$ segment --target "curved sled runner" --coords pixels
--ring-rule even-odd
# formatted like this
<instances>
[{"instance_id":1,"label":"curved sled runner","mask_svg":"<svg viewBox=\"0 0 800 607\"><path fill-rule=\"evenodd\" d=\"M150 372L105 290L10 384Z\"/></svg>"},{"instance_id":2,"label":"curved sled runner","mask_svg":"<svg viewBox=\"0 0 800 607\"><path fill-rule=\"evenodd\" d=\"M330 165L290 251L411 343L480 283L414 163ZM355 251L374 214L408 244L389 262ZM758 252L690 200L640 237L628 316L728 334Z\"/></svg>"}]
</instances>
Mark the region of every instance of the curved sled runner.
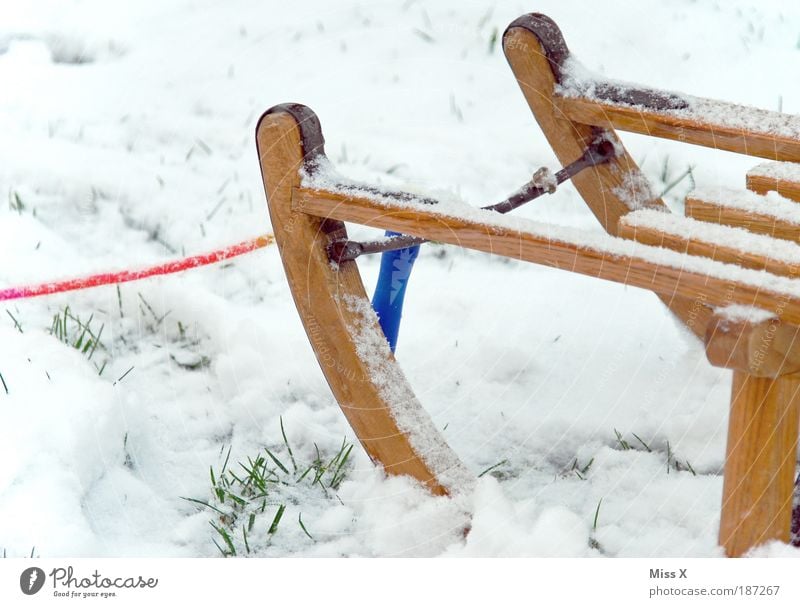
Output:
<instances>
[{"instance_id":1,"label":"curved sled runner","mask_svg":"<svg viewBox=\"0 0 800 607\"><path fill-rule=\"evenodd\" d=\"M359 439L372 460L381 464L389 474L409 475L423 482L436 494L444 494L468 477L466 471L436 430L408 384L388 345L367 298L355 260L334 265L328 257L328 246L336 240L346 239L347 233L343 222L307 213L295 206L302 170L313 173L317 162L324 157L324 142L316 114L298 103L273 107L261 119L257 128L257 142L274 234L297 308L319 363L336 398Z\"/></svg>"},{"instance_id":2,"label":"curved sled runner","mask_svg":"<svg viewBox=\"0 0 800 607\"><path fill-rule=\"evenodd\" d=\"M734 370L719 542L730 557L771 539L789 540L800 406L800 244L800 118L587 77L572 58L557 25L544 15L530 14L513 21L503 36L505 54L532 112L564 168L556 174L539 171L530 182L504 202L479 209L351 183L338 177L327 160L319 120L309 108L298 104L279 105L267 111L257 126L257 145L272 224L292 294L316 357L340 406L368 454L389 473L411 475L437 494L453 493L470 484L470 475L432 424L399 367L366 294L354 259L363 254L401 249L432 240L550 266L651 290L704 342L710 363ZM686 204L687 218L669 214L617 137L614 128L777 160L748 173L748 192L694 192ZM512 220L500 215L554 188L569 178L609 235ZM345 221L399 233L366 243L348 240Z\"/></svg>"}]
</instances>

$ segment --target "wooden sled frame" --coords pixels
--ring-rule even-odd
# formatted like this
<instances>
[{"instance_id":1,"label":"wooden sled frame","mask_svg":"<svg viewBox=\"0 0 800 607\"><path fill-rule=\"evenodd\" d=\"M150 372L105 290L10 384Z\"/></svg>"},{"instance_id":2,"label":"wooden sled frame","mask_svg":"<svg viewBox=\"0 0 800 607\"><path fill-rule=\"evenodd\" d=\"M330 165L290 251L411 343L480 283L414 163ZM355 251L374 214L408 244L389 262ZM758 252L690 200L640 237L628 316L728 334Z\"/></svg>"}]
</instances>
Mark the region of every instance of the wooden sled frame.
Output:
<instances>
[{"instance_id":1,"label":"wooden sled frame","mask_svg":"<svg viewBox=\"0 0 800 607\"><path fill-rule=\"evenodd\" d=\"M258 122L256 139L270 216L291 291L314 352L336 399L369 456L390 474L411 475L440 496L467 488L472 478L441 436L415 396L387 344L364 289L355 261L331 262L329 246L347 240L346 221L559 268L652 290L705 344L711 364L734 369L719 541L729 556L739 556L752 547L772 539L788 542L800 411L800 340L796 340L800 323L800 285L793 265L778 267L772 260L685 237L676 237L635 224L625 192L630 183L645 179L614 133L616 128L783 161L800 161L800 140L708 121L683 110L683 97L658 91L604 83L589 97L562 94L570 55L559 28L546 15L530 14L513 21L503 36L504 52L535 118L562 164L575 160L598 135L614 142L619 151L614 160L574 176L573 183L608 234L626 239L609 239L610 250L566 238L554 238L502 220L490 212L457 212L411 195L313 179L328 166L319 120L308 107L289 103L270 108ZM736 320L714 310L734 303L767 311L769 318ZM771 272L762 279L738 274L720 262ZM660 198L647 197L645 208L668 211ZM782 115L765 113L767 122ZM676 263L676 255L692 264ZM672 250L665 260L664 247Z\"/></svg>"}]
</instances>

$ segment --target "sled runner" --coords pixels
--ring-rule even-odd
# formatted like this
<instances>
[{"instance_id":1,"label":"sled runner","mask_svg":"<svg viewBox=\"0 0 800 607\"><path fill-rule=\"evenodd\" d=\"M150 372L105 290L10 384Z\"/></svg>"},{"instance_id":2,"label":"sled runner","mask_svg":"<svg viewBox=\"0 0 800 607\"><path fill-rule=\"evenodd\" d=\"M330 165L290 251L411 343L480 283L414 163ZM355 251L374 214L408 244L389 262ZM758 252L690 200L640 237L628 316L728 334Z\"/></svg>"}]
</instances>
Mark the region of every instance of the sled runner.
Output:
<instances>
[{"instance_id":1,"label":"sled runner","mask_svg":"<svg viewBox=\"0 0 800 607\"><path fill-rule=\"evenodd\" d=\"M542 14L528 14L512 22L502 38L506 57L536 120L564 168L556 174L543 170L508 199L482 209L354 183L338 177L326 157L319 120L309 108L298 104L278 105L265 112L257 126L257 144L272 225L292 293L310 342L335 397L368 454L390 474L410 474L438 494L453 493L470 484L470 475L430 421L393 356L399 302L418 247L425 239L554 267L650 290L704 342L709 362L734 370L719 541L729 556L737 556L766 540L789 540L800 406L800 279L800 117L765 111L590 77L571 56L557 24ZM686 217L671 215L620 142L616 129L742 153L770 160L749 172L745 189L693 192L686 204ZM519 220L503 215L570 179L608 235ZM384 253L383 275L374 309L364 289L355 260L360 254ZM344 221L389 231L386 236L367 242L349 241Z\"/></svg>"}]
</instances>

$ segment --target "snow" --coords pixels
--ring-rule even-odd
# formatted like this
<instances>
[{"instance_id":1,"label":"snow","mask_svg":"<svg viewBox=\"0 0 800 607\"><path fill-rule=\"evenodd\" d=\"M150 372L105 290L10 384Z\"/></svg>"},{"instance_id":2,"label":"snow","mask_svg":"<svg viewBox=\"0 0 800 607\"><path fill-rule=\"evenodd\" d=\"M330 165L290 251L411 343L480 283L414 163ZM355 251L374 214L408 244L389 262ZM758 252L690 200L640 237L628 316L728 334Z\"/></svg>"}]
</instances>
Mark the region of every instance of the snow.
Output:
<instances>
[{"instance_id":1,"label":"snow","mask_svg":"<svg viewBox=\"0 0 800 607\"><path fill-rule=\"evenodd\" d=\"M732 304L724 307L715 308L715 313L722 316L727 320L732 321L743 321L756 324L775 318L773 314L768 311L758 308L736 304Z\"/></svg>"},{"instance_id":2,"label":"snow","mask_svg":"<svg viewBox=\"0 0 800 607\"><path fill-rule=\"evenodd\" d=\"M765 162L754 167L747 172L748 176L772 178L784 181L800 183L800 163L792 162Z\"/></svg>"},{"instance_id":3,"label":"snow","mask_svg":"<svg viewBox=\"0 0 800 607\"><path fill-rule=\"evenodd\" d=\"M770 191L763 195L748 190L722 186L699 188L692 192L691 198L716 206L733 208L751 213L768 216L792 224L800 224L800 206L795 202L782 196L776 192Z\"/></svg>"},{"instance_id":4,"label":"snow","mask_svg":"<svg viewBox=\"0 0 800 607\"><path fill-rule=\"evenodd\" d=\"M671 213L650 209L643 209L626 214L621 221L628 226L654 229L665 233L722 247L736 249L748 253L793 264L800 264L800 245L790 241L772 238L764 235L754 233L744 228L732 227L701 221Z\"/></svg>"},{"instance_id":5,"label":"snow","mask_svg":"<svg viewBox=\"0 0 800 607\"><path fill-rule=\"evenodd\" d=\"M531 182L534 186L551 194L555 192L558 186L558 182L554 173L547 167L542 167L534 173Z\"/></svg>"},{"instance_id":6,"label":"snow","mask_svg":"<svg viewBox=\"0 0 800 607\"><path fill-rule=\"evenodd\" d=\"M614 188L613 193L620 198L627 207L633 210L645 208L652 205L653 201L659 197L652 190L652 188L647 178L644 174L637 172L631 171L624 174L623 181L621 185Z\"/></svg>"},{"instance_id":7,"label":"snow","mask_svg":"<svg viewBox=\"0 0 800 607\"><path fill-rule=\"evenodd\" d=\"M609 89L612 87L622 96L642 88L640 84L605 78L587 69L574 57L569 57L563 67L563 81L556 86L556 91L560 96L587 98L606 105L616 105L630 107L700 123L711 125L718 129L722 129L781 137L795 140L800 138L800 116L737 104L727 103L719 100L702 98L672 91L655 91L663 95L667 107L655 109L636 104L617 97L609 98Z\"/></svg>"},{"instance_id":8,"label":"snow","mask_svg":"<svg viewBox=\"0 0 800 607\"><path fill-rule=\"evenodd\" d=\"M113 268L135 267L207 250L270 231L254 144L254 124L263 110L279 102L302 101L319 114L335 169L355 181L471 203L500 200L542 166L558 169L553 153L535 124L492 34L532 8L553 16L577 57L599 74L754 106L800 113L800 83L785 74L795 60L800 7L743 0L668 3L646 0L589 5L578 1L383 3L310 1L291 8L276 2L143 1L121 7L96 0L0 1L0 190L18 194L24 208L0 206L0 288ZM258 554L274 556L480 555L715 556L731 372L709 366L701 346L649 292L431 243L424 246L409 287L398 360L432 422L474 477L493 466L465 496L435 499L408 478L386 478L355 444L346 478L336 493L305 485L286 495L286 512L274 537L259 536ZM291 299L275 247L224 264L137 283L110 287L8 304L0 312L0 408L0 544L9 555L73 556L216 556L211 511L180 498L211 499L209 465L219 471L229 446L236 462L267 448L287 462L279 420L300 463L355 441L317 366ZM741 182L753 159L625 134L624 142L658 192L689 164L698 187ZM532 222L607 240L571 184L513 213ZM102 333L103 347L91 359L48 333L55 315L66 306ZM368 291L374 285L378 259L359 260ZM665 198L677 208L690 183L685 180ZM785 555L799 551L775 544L759 549L759 555ZM719 70L721 59L738 70ZM298 526L299 513L312 537Z\"/></svg>"},{"instance_id":9,"label":"snow","mask_svg":"<svg viewBox=\"0 0 800 607\"><path fill-rule=\"evenodd\" d=\"M368 301L349 295L341 303L351 311L357 320L349 329L354 341L357 354L366 365L371 379L378 387L382 398L388 405L400 431L406 435L415 451L450 493L455 495L469 491L474 483L474 479L448 446L418 402L406 379L393 359L389 345L380 329L377 316ZM357 406L358 402L347 405Z\"/></svg>"}]
</instances>

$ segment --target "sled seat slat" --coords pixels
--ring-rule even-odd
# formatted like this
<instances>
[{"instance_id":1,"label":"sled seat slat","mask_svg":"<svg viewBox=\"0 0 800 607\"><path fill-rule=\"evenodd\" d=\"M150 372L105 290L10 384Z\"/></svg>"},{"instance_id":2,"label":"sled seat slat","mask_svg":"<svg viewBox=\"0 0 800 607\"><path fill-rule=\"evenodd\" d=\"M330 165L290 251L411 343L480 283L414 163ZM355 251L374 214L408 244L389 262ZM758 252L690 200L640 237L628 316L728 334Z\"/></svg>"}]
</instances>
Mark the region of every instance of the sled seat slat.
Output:
<instances>
[{"instance_id":1,"label":"sled seat slat","mask_svg":"<svg viewBox=\"0 0 800 607\"><path fill-rule=\"evenodd\" d=\"M746 185L749 190L762 194L773 191L790 200L800 203L800 163L790 162L767 162L759 165L747 172L746 179Z\"/></svg>"},{"instance_id":2,"label":"sled seat slat","mask_svg":"<svg viewBox=\"0 0 800 607\"><path fill-rule=\"evenodd\" d=\"M317 216L400 232L462 247L531 262L647 289L671 298L684 296L702 305L723 306L735 303L773 311L787 323L800 325L800 281L731 266L703 258L685 255L623 239L578 230L560 229L557 237L526 229L526 225L536 227L541 224L522 221L504 223L505 218L489 212L480 212L486 219L478 219L474 213L458 216L431 205L390 204L367 197L320 190L299 188L294 190L292 204L293 210Z\"/></svg>"},{"instance_id":3,"label":"sled seat slat","mask_svg":"<svg viewBox=\"0 0 800 607\"><path fill-rule=\"evenodd\" d=\"M707 99L686 96L690 106L683 109L659 109L621 104L601 98L571 97L555 94L554 99L557 109L570 119L579 123L604 127L614 127L621 130L774 160L800 162L800 116L790 115Z\"/></svg>"},{"instance_id":4,"label":"sled seat slat","mask_svg":"<svg viewBox=\"0 0 800 607\"><path fill-rule=\"evenodd\" d=\"M772 191L762 195L750 191L731 188L715 188L706 190L695 190L686 197L685 215L701 221L724 224L730 226L744 228L752 232L800 243L800 206Z\"/></svg>"},{"instance_id":5,"label":"sled seat slat","mask_svg":"<svg viewBox=\"0 0 800 607\"><path fill-rule=\"evenodd\" d=\"M618 230L619 235L647 245L666 248L682 253L709 258L719 262L734 264L756 270L765 270L773 274L795 278L800 276L800 245L749 231L742 228L717 224L654 210L642 209L621 217Z\"/></svg>"}]
</instances>

